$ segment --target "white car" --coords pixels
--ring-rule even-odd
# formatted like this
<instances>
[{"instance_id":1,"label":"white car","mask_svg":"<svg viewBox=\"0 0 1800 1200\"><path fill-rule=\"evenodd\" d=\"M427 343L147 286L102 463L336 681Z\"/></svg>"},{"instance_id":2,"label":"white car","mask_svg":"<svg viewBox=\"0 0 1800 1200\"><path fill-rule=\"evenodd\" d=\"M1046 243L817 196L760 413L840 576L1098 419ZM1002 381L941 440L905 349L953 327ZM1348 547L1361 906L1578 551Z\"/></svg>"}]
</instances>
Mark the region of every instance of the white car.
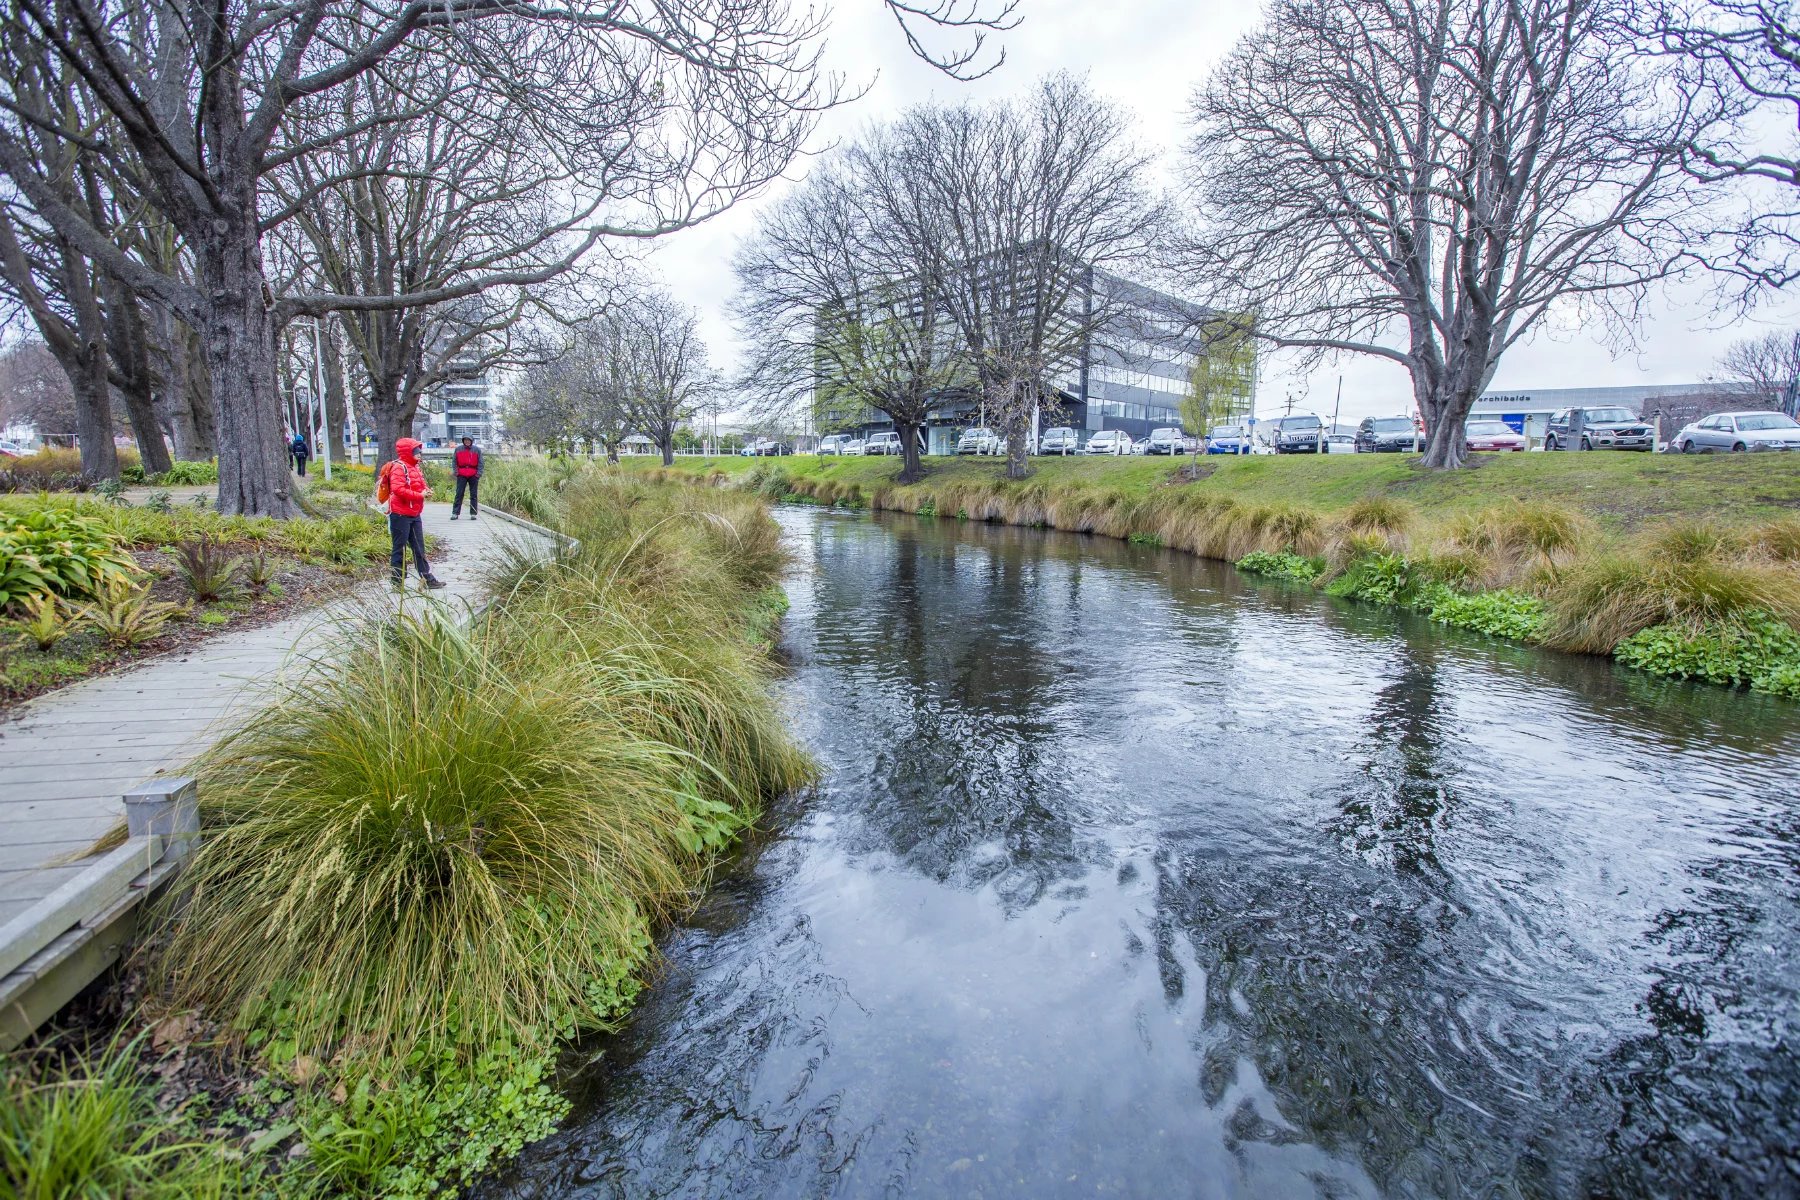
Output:
<instances>
[{"instance_id":1,"label":"white car","mask_svg":"<svg viewBox=\"0 0 1800 1200\"><path fill-rule=\"evenodd\" d=\"M1004 452L1004 442L993 430L986 427L977 426L964 431L956 444L955 453L959 455L967 454L984 455L998 454Z\"/></svg>"},{"instance_id":2,"label":"white car","mask_svg":"<svg viewBox=\"0 0 1800 1200\"><path fill-rule=\"evenodd\" d=\"M864 455L898 455L902 453L902 443L898 432L889 431L876 433L870 436L864 444L863 451Z\"/></svg>"},{"instance_id":3,"label":"white car","mask_svg":"<svg viewBox=\"0 0 1800 1200\"><path fill-rule=\"evenodd\" d=\"M847 452L843 449L855 439L849 434L831 434L822 438L816 451L817 455L841 455Z\"/></svg>"},{"instance_id":4,"label":"white car","mask_svg":"<svg viewBox=\"0 0 1800 1200\"><path fill-rule=\"evenodd\" d=\"M1087 455L1125 455L1131 453L1131 439L1124 432L1116 430L1102 430L1092 435L1080 453Z\"/></svg>"},{"instance_id":5,"label":"white car","mask_svg":"<svg viewBox=\"0 0 1800 1200\"><path fill-rule=\"evenodd\" d=\"M1673 441L1674 448L1682 453L1767 451L1772 450L1800 450L1800 423L1780 412L1759 411L1715 414L1682 428Z\"/></svg>"},{"instance_id":6,"label":"white car","mask_svg":"<svg viewBox=\"0 0 1800 1200\"><path fill-rule=\"evenodd\" d=\"M839 455L859 456L864 453L866 445L865 440L859 437L854 437L840 444Z\"/></svg>"}]
</instances>

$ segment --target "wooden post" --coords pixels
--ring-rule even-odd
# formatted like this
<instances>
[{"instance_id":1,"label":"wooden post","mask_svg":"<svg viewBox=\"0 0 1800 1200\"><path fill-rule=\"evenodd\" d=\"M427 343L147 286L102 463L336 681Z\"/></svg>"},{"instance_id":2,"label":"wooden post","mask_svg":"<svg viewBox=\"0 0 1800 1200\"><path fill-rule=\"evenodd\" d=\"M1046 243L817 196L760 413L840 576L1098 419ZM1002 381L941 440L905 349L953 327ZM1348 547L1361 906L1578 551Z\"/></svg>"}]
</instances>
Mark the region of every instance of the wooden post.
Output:
<instances>
[{"instance_id":1,"label":"wooden post","mask_svg":"<svg viewBox=\"0 0 1800 1200\"><path fill-rule=\"evenodd\" d=\"M129 836L135 838L156 835L162 838L166 847L164 857L174 860L185 857L199 831L197 784L193 777L174 777L146 782L124 794Z\"/></svg>"}]
</instances>

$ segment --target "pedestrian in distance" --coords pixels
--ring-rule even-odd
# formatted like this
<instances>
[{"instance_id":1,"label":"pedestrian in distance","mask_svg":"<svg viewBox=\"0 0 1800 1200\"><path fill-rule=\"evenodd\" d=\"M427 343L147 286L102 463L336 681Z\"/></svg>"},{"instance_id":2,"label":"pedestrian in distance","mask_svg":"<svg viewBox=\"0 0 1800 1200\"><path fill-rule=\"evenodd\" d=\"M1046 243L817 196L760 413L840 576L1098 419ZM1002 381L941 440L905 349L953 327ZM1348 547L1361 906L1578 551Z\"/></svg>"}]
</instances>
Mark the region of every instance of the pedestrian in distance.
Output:
<instances>
[{"instance_id":1,"label":"pedestrian in distance","mask_svg":"<svg viewBox=\"0 0 1800 1200\"><path fill-rule=\"evenodd\" d=\"M470 520L478 519L478 490L482 467L482 453L475 445L472 436L464 435L461 440L461 444L453 453L452 459L455 478L455 490L451 520L459 519L465 493L468 497Z\"/></svg>"},{"instance_id":2,"label":"pedestrian in distance","mask_svg":"<svg viewBox=\"0 0 1800 1200\"><path fill-rule=\"evenodd\" d=\"M404 588L406 550L411 548L414 565L425 586L432 590L447 586L433 575L426 559L422 515L425 499L431 490L418 459L421 443L411 438L401 438L396 443L397 458L383 465L378 473L376 500L387 508L391 542L390 567L393 586L397 590Z\"/></svg>"},{"instance_id":3,"label":"pedestrian in distance","mask_svg":"<svg viewBox=\"0 0 1800 1200\"><path fill-rule=\"evenodd\" d=\"M296 432L289 445L289 453L294 463L295 469L298 475L304 478L307 472L306 467L311 455L310 447L303 433Z\"/></svg>"}]
</instances>

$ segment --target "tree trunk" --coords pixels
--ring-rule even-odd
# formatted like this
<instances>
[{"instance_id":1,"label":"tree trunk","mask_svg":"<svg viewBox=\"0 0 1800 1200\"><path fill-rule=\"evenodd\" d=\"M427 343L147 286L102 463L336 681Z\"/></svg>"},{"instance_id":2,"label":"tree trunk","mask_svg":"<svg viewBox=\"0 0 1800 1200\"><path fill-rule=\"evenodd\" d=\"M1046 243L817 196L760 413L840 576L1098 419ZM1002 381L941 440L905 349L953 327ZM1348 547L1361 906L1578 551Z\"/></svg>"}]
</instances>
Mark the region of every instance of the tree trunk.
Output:
<instances>
[{"instance_id":1,"label":"tree trunk","mask_svg":"<svg viewBox=\"0 0 1800 1200\"><path fill-rule=\"evenodd\" d=\"M252 219L248 229L235 228L233 222L219 221L205 245L197 247L197 260L210 302L202 324L205 356L214 402L219 464L218 510L221 514L288 518L297 512L281 425L282 406L276 387L275 330L267 302L259 243Z\"/></svg>"},{"instance_id":2,"label":"tree trunk","mask_svg":"<svg viewBox=\"0 0 1800 1200\"><path fill-rule=\"evenodd\" d=\"M189 461L203 461L213 456L210 444L202 446L190 392L188 332L165 307L158 305L152 309L150 331L158 348L157 352L164 364L160 387L153 393L153 404L159 424L166 430L173 445L173 457Z\"/></svg>"},{"instance_id":3,"label":"tree trunk","mask_svg":"<svg viewBox=\"0 0 1800 1200\"><path fill-rule=\"evenodd\" d=\"M65 365L73 393L77 416L77 430L83 475L95 480L119 479L120 468L113 438L113 426L106 358L103 351L90 344L84 353Z\"/></svg>"},{"instance_id":4,"label":"tree trunk","mask_svg":"<svg viewBox=\"0 0 1800 1200\"><path fill-rule=\"evenodd\" d=\"M138 296L109 274L106 280L106 324L109 352L115 372L121 381L119 391L125 405L140 455L141 466L146 475L160 474L170 469L171 461L155 411L147 334L142 306Z\"/></svg>"},{"instance_id":5,"label":"tree trunk","mask_svg":"<svg viewBox=\"0 0 1800 1200\"><path fill-rule=\"evenodd\" d=\"M179 399L187 405L195 436L193 460L208 461L217 457L217 427L215 419L211 378L200 344L199 332L183 325L177 327L181 342L184 383Z\"/></svg>"},{"instance_id":6,"label":"tree trunk","mask_svg":"<svg viewBox=\"0 0 1800 1200\"><path fill-rule=\"evenodd\" d=\"M1022 398L1016 390L1008 399L1004 416L1007 445L1007 463L1005 473L1006 478L1015 480L1027 477L1030 469L1028 454L1028 438L1031 410L1029 405L1022 402Z\"/></svg>"},{"instance_id":7,"label":"tree trunk","mask_svg":"<svg viewBox=\"0 0 1800 1200\"><path fill-rule=\"evenodd\" d=\"M1421 465L1436 469L1456 469L1466 464L1466 445L1461 421L1440 420L1429 432L1421 460Z\"/></svg>"},{"instance_id":8,"label":"tree trunk","mask_svg":"<svg viewBox=\"0 0 1800 1200\"><path fill-rule=\"evenodd\" d=\"M918 422L907 422L896 419L895 424L901 440L903 465L899 479L900 483L913 483L923 478L924 474L917 443L919 426Z\"/></svg>"},{"instance_id":9,"label":"tree trunk","mask_svg":"<svg viewBox=\"0 0 1800 1200\"><path fill-rule=\"evenodd\" d=\"M662 458L662 464L666 467L672 466L674 462L673 445L673 431L671 428L666 434L658 439L658 444Z\"/></svg>"},{"instance_id":10,"label":"tree trunk","mask_svg":"<svg viewBox=\"0 0 1800 1200\"><path fill-rule=\"evenodd\" d=\"M319 335L321 340L321 373L323 377L327 434L331 438L330 449L334 459L342 456L343 439L349 415L348 397L343 359L336 337L337 329L335 321L322 318Z\"/></svg>"},{"instance_id":11,"label":"tree trunk","mask_svg":"<svg viewBox=\"0 0 1800 1200\"><path fill-rule=\"evenodd\" d=\"M370 382L370 411L377 444L377 463L386 463L397 458L396 443L400 438L410 436L412 422L410 414L404 414L392 380L372 378Z\"/></svg>"}]
</instances>

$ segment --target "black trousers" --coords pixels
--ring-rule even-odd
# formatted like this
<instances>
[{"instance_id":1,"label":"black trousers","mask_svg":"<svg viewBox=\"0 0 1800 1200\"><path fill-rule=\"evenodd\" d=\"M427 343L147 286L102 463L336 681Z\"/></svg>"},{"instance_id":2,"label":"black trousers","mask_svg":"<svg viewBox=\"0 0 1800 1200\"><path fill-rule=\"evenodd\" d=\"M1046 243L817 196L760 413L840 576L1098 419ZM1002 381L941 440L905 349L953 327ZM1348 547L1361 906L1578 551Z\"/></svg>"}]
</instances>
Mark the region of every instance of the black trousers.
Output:
<instances>
[{"instance_id":1,"label":"black trousers","mask_svg":"<svg viewBox=\"0 0 1800 1200\"><path fill-rule=\"evenodd\" d=\"M296 470L299 476L305 477L307 472L307 457L303 455L292 455Z\"/></svg>"},{"instance_id":2,"label":"black trousers","mask_svg":"<svg viewBox=\"0 0 1800 1200\"><path fill-rule=\"evenodd\" d=\"M421 578L431 579L431 572L426 559L422 517L389 513L389 521L391 544L390 567L393 581L397 584L403 582L405 574L405 554L408 547L412 550L414 564Z\"/></svg>"},{"instance_id":3,"label":"black trousers","mask_svg":"<svg viewBox=\"0 0 1800 1200\"><path fill-rule=\"evenodd\" d=\"M466 489L469 502L469 511L473 517L478 511L478 491L479 477L466 477L458 475L456 479L456 484L452 512L453 516L460 514Z\"/></svg>"}]
</instances>

